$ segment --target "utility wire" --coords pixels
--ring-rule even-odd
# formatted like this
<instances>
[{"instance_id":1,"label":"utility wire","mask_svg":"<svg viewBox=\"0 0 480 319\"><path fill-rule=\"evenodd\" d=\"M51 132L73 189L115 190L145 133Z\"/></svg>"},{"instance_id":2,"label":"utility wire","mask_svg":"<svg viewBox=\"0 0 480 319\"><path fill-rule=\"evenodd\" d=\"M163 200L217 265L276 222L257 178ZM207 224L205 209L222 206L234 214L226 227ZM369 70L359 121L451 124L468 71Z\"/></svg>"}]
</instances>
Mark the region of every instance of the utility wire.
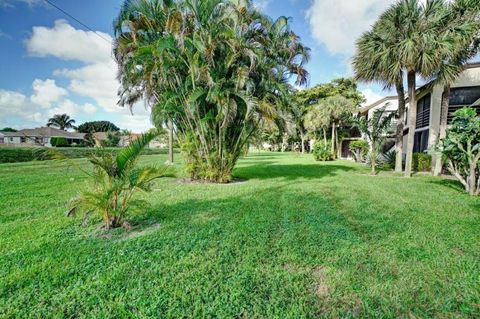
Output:
<instances>
[{"instance_id":1,"label":"utility wire","mask_svg":"<svg viewBox=\"0 0 480 319\"><path fill-rule=\"evenodd\" d=\"M110 44L112 44L112 42L108 39L103 36L96 31L91 28L87 25L79 20L69 13L56 5L49 0L43 0L47 3L64 14L72 19L87 29L95 34L102 39Z\"/></svg>"}]
</instances>

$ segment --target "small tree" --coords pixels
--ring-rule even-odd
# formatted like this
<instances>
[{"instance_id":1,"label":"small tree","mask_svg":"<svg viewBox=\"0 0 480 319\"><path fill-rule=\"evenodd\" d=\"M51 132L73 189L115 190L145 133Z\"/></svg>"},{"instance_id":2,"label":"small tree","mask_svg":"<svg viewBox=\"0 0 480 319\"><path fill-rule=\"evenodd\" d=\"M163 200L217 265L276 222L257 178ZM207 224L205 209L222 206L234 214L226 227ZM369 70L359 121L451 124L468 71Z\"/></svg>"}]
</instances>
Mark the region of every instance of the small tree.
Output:
<instances>
[{"instance_id":1,"label":"small tree","mask_svg":"<svg viewBox=\"0 0 480 319\"><path fill-rule=\"evenodd\" d=\"M471 108L464 108L455 112L451 127L447 132L446 138L441 141L440 148L443 156L446 161L447 167L450 173L456 177L462 184L470 195L480 195L480 117L478 117L475 110Z\"/></svg>"},{"instance_id":2,"label":"small tree","mask_svg":"<svg viewBox=\"0 0 480 319\"><path fill-rule=\"evenodd\" d=\"M349 148L353 155L356 162L362 162L367 154L368 154L369 146L368 142L364 140L355 140L357 141L353 141L349 144Z\"/></svg>"},{"instance_id":3,"label":"small tree","mask_svg":"<svg viewBox=\"0 0 480 319\"><path fill-rule=\"evenodd\" d=\"M74 211L78 210L95 213L101 216L104 222L104 227L107 229L127 226L125 219L128 213L137 208L143 207L145 202L134 198L135 193L138 191L150 192L153 180L167 175L167 169L151 166L137 167L137 162L142 150L157 136L152 133L148 133L143 135L115 154L116 153L105 151L92 154L88 157L89 162L93 165L93 173L86 173L92 177L94 184L92 189L87 191L82 192L79 196L71 200L69 204L70 211Z\"/></svg>"},{"instance_id":4,"label":"small tree","mask_svg":"<svg viewBox=\"0 0 480 319\"><path fill-rule=\"evenodd\" d=\"M376 175L377 160L381 152L381 149L385 141L389 131L391 124L392 120L396 114L392 112L386 115L385 107L374 112L373 116L370 118L365 117L354 119L354 124L362 133L367 140L370 146L368 157L370 161L372 175Z\"/></svg>"},{"instance_id":5,"label":"small tree","mask_svg":"<svg viewBox=\"0 0 480 319\"><path fill-rule=\"evenodd\" d=\"M109 132L108 131L106 140L105 140L101 142L102 146L107 147L116 147L119 145L120 139L120 133L118 132Z\"/></svg>"},{"instance_id":6,"label":"small tree","mask_svg":"<svg viewBox=\"0 0 480 319\"><path fill-rule=\"evenodd\" d=\"M74 123L75 125L75 120L71 118L70 117L69 115L65 114L55 114L53 117L48 120L47 125L49 127L55 127L61 130L67 130L73 128L75 128Z\"/></svg>"}]
</instances>

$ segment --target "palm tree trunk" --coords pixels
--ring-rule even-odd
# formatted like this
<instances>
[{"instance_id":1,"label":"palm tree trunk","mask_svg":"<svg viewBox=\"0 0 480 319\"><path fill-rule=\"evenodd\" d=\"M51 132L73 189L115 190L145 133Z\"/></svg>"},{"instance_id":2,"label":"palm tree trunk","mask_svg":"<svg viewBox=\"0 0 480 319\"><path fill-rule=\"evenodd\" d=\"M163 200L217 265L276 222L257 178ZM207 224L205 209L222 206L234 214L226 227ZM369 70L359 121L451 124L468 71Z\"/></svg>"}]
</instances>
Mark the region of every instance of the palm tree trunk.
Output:
<instances>
[{"instance_id":1,"label":"palm tree trunk","mask_svg":"<svg viewBox=\"0 0 480 319\"><path fill-rule=\"evenodd\" d=\"M174 160L173 149L173 125L171 121L170 120L168 124L169 136L169 155L168 160L170 164L173 164Z\"/></svg>"},{"instance_id":2,"label":"palm tree trunk","mask_svg":"<svg viewBox=\"0 0 480 319\"><path fill-rule=\"evenodd\" d=\"M417 108L416 93L416 71L408 71L408 84L409 106L408 127L409 129L407 143L406 159L405 174L404 172L405 177L411 177L412 173L412 166L414 143L414 139L416 127Z\"/></svg>"},{"instance_id":3,"label":"palm tree trunk","mask_svg":"<svg viewBox=\"0 0 480 319\"><path fill-rule=\"evenodd\" d=\"M327 129L323 128L323 133L325 148L327 144L327 135L326 130Z\"/></svg>"},{"instance_id":4,"label":"palm tree trunk","mask_svg":"<svg viewBox=\"0 0 480 319\"><path fill-rule=\"evenodd\" d=\"M335 127L335 123L333 123L332 126L332 138L331 136L332 140L331 143L332 144L331 148L332 156L335 156L335 131L336 133Z\"/></svg>"},{"instance_id":5,"label":"palm tree trunk","mask_svg":"<svg viewBox=\"0 0 480 319\"><path fill-rule=\"evenodd\" d=\"M442 97L440 115L440 120L438 140L434 142L437 143L446 137L446 133L448 117L449 99L451 89L450 85L445 85L443 90ZM436 154L433 167L433 175L438 176L442 173L443 166L441 154Z\"/></svg>"},{"instance_id":6,"label":"palm tree trunk","mask_svg":"<svg viewBox=\"0 0 480 319\"><path fill-rule=\"evenodd\" d=\"M301 153L304 154L305 152L305 138L303 130L300 130L301 142Z\"/></svg>"},{"instance_id":7,"label":"palm tree trunk","mask_svg":"<svg viewBox=\"0 0 480 319\"><path fill-rule=\"evenodd\" d=\"M405 122L405 100L404 93L403 78L401 82L400 80L396 85L396 89L398 97L398 118L396 130L396 136L395 149L396 155L395 168L395 172L402 172L403 168L403 138L403 134Z\"/></svg>"}]
</instances>

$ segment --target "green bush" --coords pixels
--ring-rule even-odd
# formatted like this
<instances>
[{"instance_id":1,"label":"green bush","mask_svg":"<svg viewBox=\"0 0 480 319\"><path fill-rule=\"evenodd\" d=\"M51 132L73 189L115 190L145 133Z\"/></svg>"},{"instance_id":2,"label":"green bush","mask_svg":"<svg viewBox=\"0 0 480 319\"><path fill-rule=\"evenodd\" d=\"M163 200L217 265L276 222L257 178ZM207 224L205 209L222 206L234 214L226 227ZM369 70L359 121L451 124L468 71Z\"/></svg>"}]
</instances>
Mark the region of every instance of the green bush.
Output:
<instances>
[{"instance_id":1,"label":"green bush","mask_svg":"<svg viewBox=\"0 0 480 319\"><path fill-rule=\"evenodd\" d=\"M364 140L357 140L350 142L349 147L349 148L353 155L356 162L362 162L367 154L368 154L369 146L368 142Z\"/></svg>"},{"instance_id":2,"label":"green bush","mask_svg":"<svg viewBox=\"0 0 480 319\"><path fill-rule=\"evenodd\" d=\"M69 146L67 139L64 137L53 137L50 139L50 143L52 147L65 147Z\"/></svg>"},{"instance_id":3,"label":"green bush","mask_svg":"<svg viewBox=\"0 0 480 319\"><path fill-rule=\"evenodd\" d=\"M0 163L5 163L26 162L36 160L49 160L53 159L51 154L48 148L34 147L0 147ZM60 152L68 158L83 158L92 153L110 152L115 153L122 148L98 148L74 147L70 148L55 148L55 152ZM142 152L143 155L149 155L166 154L167 150L163 149L144 149Z\"/></svg>"},{"instance_id":4,"label":"green bush","mask_svg":"<svg viewBox=\"0 0 480 319\"><path fill-rule=\"evenodd\" d=\"M422 172L426 172L431 170L432 166L431 167L432 160L432 156L426 153L414 153L413 156L413 167L414 171Z\"/></svg>"},{"instance_id":5,"label":"green bush","mask_svg":"<svg viewBox=\"0 0 480 319\"><path fill-rule=\"evenodd\" d=\"M322 141L318 141L314 144L313 153L314 159L317 161L331 161L335 158L334 157L331 151L331 145L327 140L327 143L326 143Z\"/></svg>"}]
</instances>

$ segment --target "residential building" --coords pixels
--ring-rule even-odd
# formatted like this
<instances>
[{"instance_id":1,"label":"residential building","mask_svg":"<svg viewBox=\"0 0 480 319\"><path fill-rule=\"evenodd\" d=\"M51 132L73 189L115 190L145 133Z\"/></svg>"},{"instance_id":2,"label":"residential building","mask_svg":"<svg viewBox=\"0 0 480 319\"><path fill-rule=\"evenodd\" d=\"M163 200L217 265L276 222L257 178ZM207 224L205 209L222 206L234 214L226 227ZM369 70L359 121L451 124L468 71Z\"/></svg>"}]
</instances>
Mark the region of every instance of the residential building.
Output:
<instances>
[{"instance_id":1,"label":"residential building","mask_svg":"<svg viewBox=\"0 0 480 319\"><path fill-rule=\"evenodd\" d=\"M40 128L19 130L18 132L0 132L0 144L8 146L51 146L51 139L59 137L60 138L65 138L70 145L81 144L84 140L84 133L78 133L65 131L58 129L50 127L42 127Z\"/></svg>"},{"instance_id":2,"label":"residential building","mask_svg":"<svg viewBox=\"0 0 480 319\"><path fill-rule=\"evenodd\" d=\"M424 152L433 148L439 134L440 124L441 99L443 91L443 86L430 82L417 89L417 116L414 143L414 152ZM470 106L476 109L478 114L480 114L480 63L476 63L467 65L464 71L451 87L449 103L448 121L450 122L455 111L466 106ZM370 117L377 110L386 107L387 112L396 111L398 107L397 97L387 97L363 108L359 111L366 116ZM408 110L409 106L408 99L406 96L406 124L404 132L404 154L406 150L408 131Z\"/></svg>"}]
</instances>

